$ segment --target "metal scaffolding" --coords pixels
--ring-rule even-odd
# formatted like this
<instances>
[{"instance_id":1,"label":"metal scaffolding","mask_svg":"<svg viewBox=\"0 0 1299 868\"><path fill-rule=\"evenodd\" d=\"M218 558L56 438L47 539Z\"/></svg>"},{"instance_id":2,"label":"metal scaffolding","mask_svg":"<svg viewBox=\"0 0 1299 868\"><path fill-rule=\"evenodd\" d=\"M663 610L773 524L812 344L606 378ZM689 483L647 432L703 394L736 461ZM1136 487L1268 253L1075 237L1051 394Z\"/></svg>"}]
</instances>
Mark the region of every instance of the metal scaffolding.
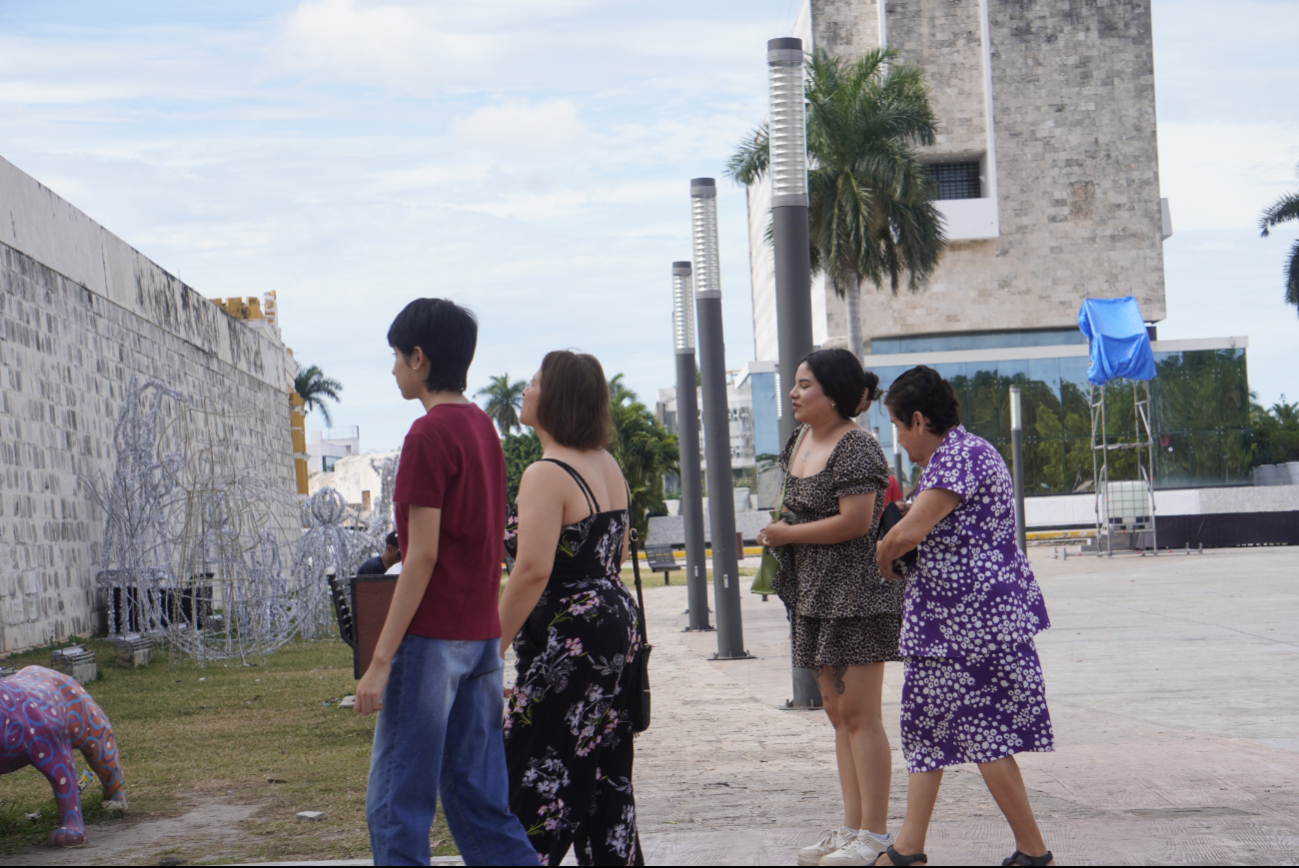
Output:
<instances>
[{"instance_id":1,"label":"metal scaffolding","mask_svg":"<svg viewBox=\"0 0 1299 868\"><path fill-rule=\"evenodd\" d=\"M1101 541L1103 536L1106 555L1113 555L1115 534L1129 534L1133 548L1149 549L1157 553L1154 488L1154 438L1151 426L1151 399L1148 381L1133 380L1132 387L1134 422L1134 439L1130 442L1110 442L1107 421L1106 387L1093 385L1090 390L1091 432L1096 498L1097 554L1101 554ZM1130 451L1135 457L1136 471L1134 479L1113 480L1111 456Z\"/></svg>"}]
</instances>

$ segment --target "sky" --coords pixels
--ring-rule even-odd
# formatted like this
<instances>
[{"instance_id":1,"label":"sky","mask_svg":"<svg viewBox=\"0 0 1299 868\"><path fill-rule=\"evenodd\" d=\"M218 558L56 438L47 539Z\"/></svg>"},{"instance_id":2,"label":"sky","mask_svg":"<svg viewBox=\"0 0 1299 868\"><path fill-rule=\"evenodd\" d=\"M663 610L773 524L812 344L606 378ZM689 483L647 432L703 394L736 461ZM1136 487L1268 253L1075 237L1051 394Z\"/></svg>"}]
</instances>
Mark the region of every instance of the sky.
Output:
<instances>
[{"instance_id":1,"label":"sky","mask_svg":"<svg viewBox=\"0 0 1299 868\"><path fill-rule=\"evenodd\" d=\"M648 4L609 0L255 0L120 3L0 0L0 153L207 297L278 294L282 334L300 363L317 365L344 385L333 423L359 426L364 451L395 449L420 407L399 399L385 330L412 297L443 295L470 306L480 318L479 349L470 376L471 394L498 373L526 380L551 348L594 352L651 406L658 388L673 385L670 262L690 258L689 180L718 177L721 262L728 366L741 367L753 354L744 191L724 178L724 160L766 111L765 41L789 33L799 0L660 0ZM1168 316L1159 329L1161 339L1249 335L1250 384L1264 404L1299 399L1299 315L1283 303L1283 263L1299 224L1259 238L1258 214L1285 192L1299 189L1299 103L1292 91L1299 74L1299 4L1291 0L1152 0L1162 196L1169 197L1175 235L1164 243ZM307 430L325 427L313 413Z\"/></svg>"}]
</instances>

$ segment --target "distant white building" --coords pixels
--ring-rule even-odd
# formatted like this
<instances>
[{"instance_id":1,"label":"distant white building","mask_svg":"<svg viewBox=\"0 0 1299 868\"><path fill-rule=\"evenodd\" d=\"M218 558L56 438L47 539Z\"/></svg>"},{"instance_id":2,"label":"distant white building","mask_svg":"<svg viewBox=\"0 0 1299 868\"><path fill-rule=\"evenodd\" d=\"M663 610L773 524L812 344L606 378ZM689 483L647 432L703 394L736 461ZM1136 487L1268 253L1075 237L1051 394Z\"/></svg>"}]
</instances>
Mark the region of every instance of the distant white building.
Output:
<instances>
[{"instance_id":1,"label":"distant white building","mask_svg":"<svg viewBox=\"0 0 1299 868\"><path fill-rule=\"evenodd\" d=\"M313 474L332 471L335 463L342 458L360 454L359 433L359 426L347 426L342 428L311 432L307 449L309 472Z\"/></svg>"},{"instance_id":2,"label":"distant white building","mask_svg":"<svg viewBox=\"0 0 1299 868\"><path fill-rule=\"evenodd\" d=\"M758 456L773 455L779 451L776 433L775 364L770 362L751 362L743 368L727 372L728 379L727 394L732 470L742 477L755 467ZM674 434L678 432L678 414L675 388L663 388L658 391L656 418ZM699 421L701 461L706 464L703 425ZM697 406L702 406L702 393L700 389L697 394Z\"/></svg>"},{"instance_id":3,"label":"distant white building","mask_svg":"<svg viewBox=\"0 0 1299 868\"><path fill-rule=\"evenodd\" d=\"M333 459L329 472L316 470L309 476L309 490L312 495L326 486L339 492L350 506L357 511L362 519L368 519L372 511L377 506L382 487L379 472L385 460L398 455L397 451L360 454L352 454Z\"/></svg>"}]
</instances>

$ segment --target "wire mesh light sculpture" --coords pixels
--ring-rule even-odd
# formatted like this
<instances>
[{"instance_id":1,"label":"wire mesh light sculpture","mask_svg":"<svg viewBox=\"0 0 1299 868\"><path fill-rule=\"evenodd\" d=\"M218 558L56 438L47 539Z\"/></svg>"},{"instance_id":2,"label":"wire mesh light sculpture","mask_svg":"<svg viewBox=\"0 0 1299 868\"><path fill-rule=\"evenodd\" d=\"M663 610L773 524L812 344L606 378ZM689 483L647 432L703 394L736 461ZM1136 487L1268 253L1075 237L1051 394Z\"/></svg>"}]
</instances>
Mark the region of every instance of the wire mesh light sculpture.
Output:
<instances>
[{"instance_id":1,"label":"wire mesh light sculpture","mask_svg":"<svg viewBox=\"0 0 1299 868\"><path fill-rule=\"evenodd\" d=\"M111 633L143 632L164 638L170 647L200 661L263 656L297 636L316 639L332 621L326 574L349 575L376 546L369 530L335 490L324 489L302 504L277 451L249 449L239 433L249 418L206 402L196 403L155 380L141 384L132 379L115 433L116 457L112 482L83 480L105 512L105 548L97 585L106 595Z\"/></svg>"}]
</instances>

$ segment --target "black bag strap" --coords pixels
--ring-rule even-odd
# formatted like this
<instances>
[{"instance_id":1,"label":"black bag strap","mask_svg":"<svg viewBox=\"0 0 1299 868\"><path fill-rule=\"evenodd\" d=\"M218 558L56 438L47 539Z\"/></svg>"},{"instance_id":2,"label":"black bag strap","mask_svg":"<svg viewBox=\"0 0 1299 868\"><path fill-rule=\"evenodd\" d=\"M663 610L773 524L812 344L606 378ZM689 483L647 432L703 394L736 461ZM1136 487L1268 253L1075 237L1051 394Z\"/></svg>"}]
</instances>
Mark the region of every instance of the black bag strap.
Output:
<instances>
[{"instance_id":1,"label":"black bag strap","mask_svg":"<svg viewBox=\"0 0 1299 868\"><path fill-rule=\"evenodd\" d=\"M648 642L642 586L639 568L638 549L638 531L632 526L628 531L630 544L630 550L633 566L634 581L640 617L639 622L639 630L643 648L648 646Z\"/></svg>"},{"instance_id":2,"label":"black bag strap","mask_svg":"<svg viewBox=\"0 0 1299 868\"><path fill-rule=\"evenodd\" d=\"M587 501L592 515L599 513L598 502L588 484L578 471L566 463L556 459L550 458L543 458L542 461L553 463L564 469L577 483L581 489Z\"/></svg>"},{"instance_id":3,"label":"black bag strap","mask_svg":"<svg viewBox=\"0 0 1299 868\"><path fill-rule=\"evenodd\" d=\"M632 498L629 486L624 479L624 483L627 494L627 513L629 526L628 535L633 566L634 581L639 609L639 629L642 645L648 647L647 631L642 586L639 568L638 549L638 532L635 527L630 527Z\"/></svg>"}]
</instances>

